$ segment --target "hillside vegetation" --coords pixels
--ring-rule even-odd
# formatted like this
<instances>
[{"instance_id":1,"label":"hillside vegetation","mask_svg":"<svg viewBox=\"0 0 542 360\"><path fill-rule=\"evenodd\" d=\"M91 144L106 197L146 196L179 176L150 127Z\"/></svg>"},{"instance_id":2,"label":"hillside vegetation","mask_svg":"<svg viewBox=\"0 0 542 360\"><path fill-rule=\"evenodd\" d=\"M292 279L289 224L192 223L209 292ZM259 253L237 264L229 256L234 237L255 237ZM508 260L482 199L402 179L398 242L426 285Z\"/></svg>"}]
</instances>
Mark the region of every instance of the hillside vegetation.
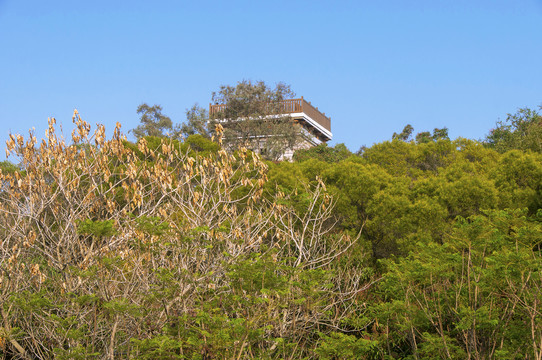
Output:
<instances>
[{"instance_id":1,"label":"hillside vegetation","mask_svg":"<svg viewBox=\"0 0 542 360\"><path fill-rule=\"evenodd\" d=\"M150 136L128 143L117 125L112 139L107 140L103 125L94 130L74 112L75 129L68 145L57 135L53 118L44 141L12 134L6 148L17 165L1 163L0 188L0 353L6 358L49 359L542 359L542 209L542 154L536 146L540 120L534 112L502 124L482 142L464 139L449 140L444 129L420 135L410 142L411 129L353 155L344 145L322 146L297 153L295 162L268 163L244 148L230 154L221 148L221 126L215 128L214 141L195 134L182 141Z\"/></svg>"}]
</instances>

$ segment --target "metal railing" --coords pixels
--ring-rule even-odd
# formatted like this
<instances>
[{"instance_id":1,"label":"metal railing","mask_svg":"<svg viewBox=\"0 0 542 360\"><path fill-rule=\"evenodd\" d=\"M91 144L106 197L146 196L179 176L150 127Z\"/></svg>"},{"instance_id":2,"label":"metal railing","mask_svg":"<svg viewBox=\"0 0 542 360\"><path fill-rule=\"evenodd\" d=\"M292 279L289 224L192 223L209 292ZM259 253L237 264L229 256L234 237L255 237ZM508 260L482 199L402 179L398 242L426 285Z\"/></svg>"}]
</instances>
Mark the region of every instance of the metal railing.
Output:
<instances>
[{"instance_id":1,"label":"metal railing","mask_svg":"<svg viewBox=\"0 0 542 360\"><path fill-rule=\"evenodd\" d=\"M326 130L331 131L331 118L326 116L325 113L320 112L317 107L314 107L311 103L306 101L303 97L296 99L288 99L280 101L278 105L278 110L271 111L276 114L287 114L304 113L320 125ZM227 105L225 104L209 104L209 115L217 114L226 111Z\"/></svg>"}]
</instances>

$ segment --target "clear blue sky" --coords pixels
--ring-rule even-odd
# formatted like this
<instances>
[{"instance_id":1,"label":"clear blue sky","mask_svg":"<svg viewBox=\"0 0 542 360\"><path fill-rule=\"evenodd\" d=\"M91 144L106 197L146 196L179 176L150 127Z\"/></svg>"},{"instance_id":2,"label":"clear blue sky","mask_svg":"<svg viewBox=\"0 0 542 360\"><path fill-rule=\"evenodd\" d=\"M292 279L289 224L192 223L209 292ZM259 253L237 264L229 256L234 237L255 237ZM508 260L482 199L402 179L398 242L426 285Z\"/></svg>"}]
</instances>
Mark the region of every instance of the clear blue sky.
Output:
<instances>
[{"instance_id":1,"label":"clear blue sky","mask_svg":"<svg viewBox=\"0 0 542 360\"><path fill-rule=\"evenodd\" d=\"M26 134L29 128L35 127L38 136L43 136L48 116L54 116L67 129L71 129L71 114L75 107L90 124L103 123L110 131L118 120L126 131L138 125L137 106L142 103L159 104L175 123L185 120L185 109L196 103L207 107L212 93L222 84L234 84L243 79L262 80L272 85L280 81L290 84L298 96L303 96L332 117L333 144L343 142L352 150L386 140L410 122L417 132L448 126L451 137L483 138L498 120L521 107L535 108L542 103L542 0L293 1L100 1L38 1L0 0L0 133L2 149L9 132Z\"/></svg>"}]
</instances>

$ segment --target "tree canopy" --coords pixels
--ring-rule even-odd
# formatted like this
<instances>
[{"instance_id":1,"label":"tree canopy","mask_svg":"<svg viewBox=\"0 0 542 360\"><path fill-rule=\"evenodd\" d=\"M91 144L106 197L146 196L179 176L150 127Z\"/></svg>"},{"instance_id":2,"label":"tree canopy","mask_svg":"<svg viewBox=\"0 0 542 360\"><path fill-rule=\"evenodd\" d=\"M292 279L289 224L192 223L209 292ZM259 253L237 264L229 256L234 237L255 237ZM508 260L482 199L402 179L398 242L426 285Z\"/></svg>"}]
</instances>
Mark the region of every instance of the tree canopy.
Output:
<instances>
[{"instance_id":1,"label":"tree canopy","mask_svg":"<svg viewBox=\"0 0 542 360\"><path fill-rule=\"evenodd\" d=\"M146 136L152 136L161 137L172 136L174 129L172 120L167 116L162 113L162 107L159 105L148 106L145 102L137 107L137 112L140 116L140 124L135 129L131 130L137 139Z\"/></svg>"},{"instance_id":2,"label":"tree canopy","mask_svg":"<svg viewBox=\"0 0 542 360\"><path fill-rule=\"evenodd\" d=\"M235 148L243 146L258 152L265 158L271 160L279 160L287 149L293 149L302 138L300 127L295 126L290 116L281 114L281 101L286 99L293 98L294 94L289 85L278 83L273 89L261 81L255 83L245 80L240 82L236 86L222 85L218 91L213 93L212 99L214 104L221 104L225 105L221 111L212 114L211 118L221 123L225 130L225 142L230 147Z\"/></svg>"},{"instance_id":3,"label":"tree canopy","mask_svg":"<svg viewBox=\"0 0 542 360\"><path fill-rule=\"evenodd\" d=\"M539 111L542 109L542 104L537 110L526 108L521 108L514 114L508 114L506 120L497 122L496 128L492 129L485 139L486 144L490 147L500 152L504 152L512 149L527 150L542 153L542 116Z\"/></svg>"}]
</instances>

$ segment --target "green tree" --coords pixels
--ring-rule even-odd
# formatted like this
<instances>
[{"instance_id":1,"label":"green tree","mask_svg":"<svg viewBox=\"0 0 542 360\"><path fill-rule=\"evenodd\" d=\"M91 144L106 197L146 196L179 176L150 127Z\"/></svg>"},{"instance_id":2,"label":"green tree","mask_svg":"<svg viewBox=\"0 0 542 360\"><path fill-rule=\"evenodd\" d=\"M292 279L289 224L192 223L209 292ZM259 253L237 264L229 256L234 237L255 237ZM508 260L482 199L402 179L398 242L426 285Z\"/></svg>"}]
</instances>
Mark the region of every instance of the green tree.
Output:
<instances>
[{"instance_id":1,"label":"green tree","mask_svg":"<svg viewBox=\"0 0 542 360\"><path fill-rule=\"evenodd\" d=\"M213 124L210 122L208 113L206 109L194 104L191 108L186 110L186 121L180 127L180 133L185 137L198 134L206 138L211 138Z\"/></svg>"},{"instance_id":2,"label":"green tree","mask_svg":"<svg viewBox=\"0 0 542 360\"><path fill-rule=\"evenodd\" d=\"M542 105L540 105L538 111L527 108L521 108L514 114L508 114L506 120L497 122L496 128L491 130L489 135L486 136L485 142L488 146L500 152L504 152L512 149L529 150L536 152L542 152L542 116L539 111L542 109Z\"/></svg>"},{"instance_id":3,"label":"green tree","mask_svg":"<svg viewBox=\"0 0 542 360\"><path fill-rule=\"evenodd\" d=\"M170 118L162 113L162 107L159 105L148 106L145 102L137 107L137 112L140 116L140 122L141 124L131 131L137 139L147 136L153 136L160 137L173 136L174 131L173 124Z\"/></svg>"},{"instance_id":4,"label":"green tree","mask_svg":"<svg viewBox=\"0 0 542 360\"><path fill-rule=\"evenodd\" d=\"M448 131L449 130L445 127L441 129L437 128L433 129L433 134L432 134L428 131L418 133L415 138L418 144L431 142L432 141L445 140L449 140Z\"/></svg>"},{"instance_id":5,"label":"green tree","mask_svg":"<svg viewBox=\"0 0 542 360\"><path fill-rule=\"evenodd\" d=\"M542 230L539 218L528 218L526 210L490 211L465 219L459 217L442 244L431 243L420 246L407 257L384 261L388 269L378 287L382 302L375 303L371 310L378 321L373 337L381 339L381 346L391 352L400 353L402 358L489 359L495 358L502 359L537 358L541 357L542 319L538 309L542 302L540 235Z\"/></svg>"},{"instance_id":6,"label":"green tree","mask_svg":"<svg viewBox=\"0 0 542 360\"><path fill-rule=\"evenodd\" d=\"M281 100L293 98L294 94L289 85L278 83L274 89L270 87L262 81L254 82L245 80L240 82L236 86L222 85L218 92L214 92L212 96L213 103L225 105L221 111L211 114L211 120L220 121L224 128L225 141L229 147L236 148L244 146L259 152L266 158L272 160L278 160L287 149L293 149L301 138L301 128L293 125L291 118L283 113Z\"/></svg>"},{"instance_id":7,"label":"green tree","mask_svg":"<svg viewBox=\"0 0 542 360\"><path fill-rule=\"evenodd\" d=\"M528 208L532 214L536 214L537 211L542 208L542 154L527 152L516 150L512 150L501 155L497 164L491 169L490 173L498 190L499 204L499 208Z\"/></svg>"},{"instance_id":8,"label":"green tree","mask_svg":"<svg viewBox=\"0 0 542 360\"><path fill-rule=\"evenodd\" d=\"M415 139L417 144L427 143L431 141L432 141L431 133L428 131L423 131L425 132L421 132L416 135Z\"/></svg>"},{"instance_id":9,"label":"green tree","mask_svg":"<svg viewBox=\"0 0 542 360\"><path fill-rule=\"evenodd\" d=\"M398 134L394 132L392 138L392 139L396 140L395 139L402 141L408 141L410 138L414 129L411 124L407 124L403 129L401 133Z\"/></svg>"},{"instance_id":10,"label":"green tree","mask_svg":"<svg viewBox=\"0 0 542 360\"><path fill-rule=\"evenodd\" d=\"M416 144L425 143L433 141L444 140L444 139L449 140L448 129L445 127L440 129L435 128L432 135L429 131L419 132L415 137ZM392 136L392 140L397 140L405 142L408 142L411 138L414 129L411 124L407 124L399 134L394 132Z\"/></svg>"},{"instance_id":11,"label":"green tree","mask_svg":"<svg viewBox=\"0 0 542 360\"><path fill-rule=\"evenodd\" d=\"M446 127L439 129L440 128L435 128L433 131L433 135L432 137L434 141L443 140L449 140L448 129Z\"/></svg>"},{"instance_id":12,"label":"green tree","mask_svg":"<svg viewBox=\"0 0 542 360\"><path fill-rule=\"evenodd\" d=\"M5 173L13 173L19 171L19 168L14 164L7 160L5 161L0 162L0 171L4 172Z\"/></svg>"}]
</instances>

